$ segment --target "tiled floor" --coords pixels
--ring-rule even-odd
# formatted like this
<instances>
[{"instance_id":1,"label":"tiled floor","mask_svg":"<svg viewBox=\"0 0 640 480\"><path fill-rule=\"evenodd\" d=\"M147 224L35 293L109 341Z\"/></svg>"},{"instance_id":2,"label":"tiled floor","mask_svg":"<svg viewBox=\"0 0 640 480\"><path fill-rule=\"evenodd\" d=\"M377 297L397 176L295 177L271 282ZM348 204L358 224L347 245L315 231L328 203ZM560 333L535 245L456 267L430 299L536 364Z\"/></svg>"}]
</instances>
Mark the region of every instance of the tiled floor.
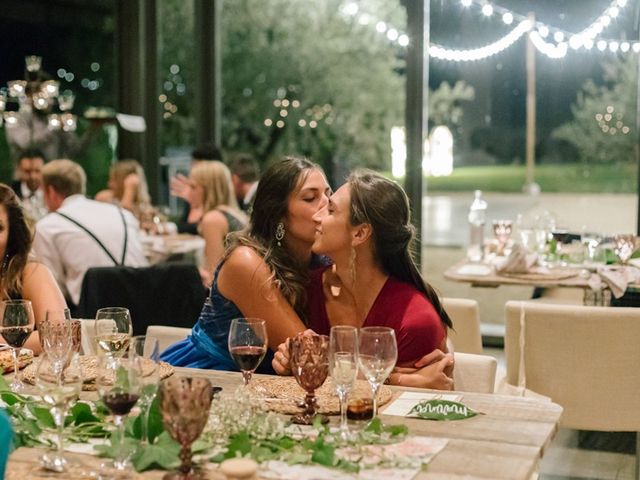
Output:
<instances>
[{"instance_id":1,"label":"tiled floor","mask_svg":"<svg viewBox=\"0 0 640 480\"><path fill-rule=\"evenodd\" d=\"M635 478L635 433L615 433L583 432L567 429L560 429L550 446L545 453L540 465L540 473L539 480L630 480ZM500 370L504 371L504 350L495 348L485 348L485 353L497 358Z\"/></svg>"}]
</instances>

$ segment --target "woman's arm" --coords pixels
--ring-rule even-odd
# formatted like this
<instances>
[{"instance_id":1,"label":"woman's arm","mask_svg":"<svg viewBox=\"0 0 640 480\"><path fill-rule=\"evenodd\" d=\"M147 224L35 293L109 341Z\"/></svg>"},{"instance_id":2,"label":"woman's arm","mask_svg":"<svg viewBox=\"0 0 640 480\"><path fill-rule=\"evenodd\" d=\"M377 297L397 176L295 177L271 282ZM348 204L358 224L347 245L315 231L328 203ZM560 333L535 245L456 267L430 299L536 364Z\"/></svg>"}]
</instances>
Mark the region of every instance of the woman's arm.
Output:
<instances>
[{"instance_id":1,"label":"woman's arm","mask_svg":"<svg viewBox=\"0 0 640 480\"><path fill-rule=\"evenodd\" d=\"M215 209L205 214L200 224L200 232L205 241L204 263L201 267L201 276L206 286L210 285L214 269L224 254L224 240L228 232L229 227L228 222L223 214Z\"/></svg>"},{"instance_id":2,"label":"woman's arm","mask_svg":"<svg viewBox=\"0 0 640 480\"><path fill-rule=\"evenodd\" d=\"M120 205L124 208L128 210L133 211L136 206L137 195L140 183L140 177L135 173L131 173L126 176L123 182L123 194L120 200Z\"/></svg>"},{"instance_id":3,"label":"woman's arm","mask_svg":"<svg viewBox=\"0 0 640 480\"><path fill-rule=\"evenodd\" d=\"M47 310L61 310L67 308L65 300L53 276L47 267L43 264L35 262L30 262L25 266L22 279L23 283L22 296L25 300L31 300L37 329L45 319ZM41 353L41 350L38 333L34 332L24 346L33 350L35 354Z\"/></svg>"},{"instance_id":4,"label":"woman's arm","mask_svg":"<svg viewBox=\"0 0 640 480\"><path fill-rule=\"evenodd\" d=\"M428 388L442 390L452 390L454 385L452 373L454 364L453 356L438 349L436 349L419 360L416 364L420 364L422 368L410 368L396 367L389 378L389 383L393 385L421 388Z\"/></svg>"},{"instance_id":5,"label":"woman's arm","mask_svg":"<svg viewBox=\"0 0 640 480\"><path fill-rule=\"evenodd\" d=\"M218 287L221 293L238 307L245 317L257 317L265 320L268 338L268 346L275 351L286 339L306 330L305 326L291 306L284 297L272 278L272 273L259 254L249 247L240 246L234 249L220 270L218 278Z\"/></svg>"}]
</instances>

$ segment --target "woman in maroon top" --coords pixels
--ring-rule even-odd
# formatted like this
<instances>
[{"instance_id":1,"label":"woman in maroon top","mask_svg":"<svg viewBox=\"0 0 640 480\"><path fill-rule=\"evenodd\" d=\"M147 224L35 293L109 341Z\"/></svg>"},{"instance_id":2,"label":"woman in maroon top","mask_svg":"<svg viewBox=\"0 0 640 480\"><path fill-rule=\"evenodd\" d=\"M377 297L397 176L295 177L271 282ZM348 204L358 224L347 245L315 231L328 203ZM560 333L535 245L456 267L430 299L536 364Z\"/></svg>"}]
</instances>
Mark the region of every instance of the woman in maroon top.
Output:
<instances>
[{"instance_id":1,"label":"woman in maroon top","mask_svg":"<svg viewBox=\"0 0 640 480\"><path fill-rule=\"evenodd\" d=\"M410 210L407 196L398 184L370 170L359 170L351 174L347 182L332 195L327 209L316 214L317 229L313 252L332 258L333 266L315 272L308 292L309 328L318 333L327 334L333 325L374 326L386 326L395 329L398 343L398 370L389 378L393 384L451 389L453 385L451 370L453 363L451 356L443 354L446 350L447 328L452 325L435 292L422 278L411 256L411 246L414 236L414 228L410 221ZM287 350L282 348L273 366L279 372L276 362L287 363Z\"/></svg>"}]
</instances>

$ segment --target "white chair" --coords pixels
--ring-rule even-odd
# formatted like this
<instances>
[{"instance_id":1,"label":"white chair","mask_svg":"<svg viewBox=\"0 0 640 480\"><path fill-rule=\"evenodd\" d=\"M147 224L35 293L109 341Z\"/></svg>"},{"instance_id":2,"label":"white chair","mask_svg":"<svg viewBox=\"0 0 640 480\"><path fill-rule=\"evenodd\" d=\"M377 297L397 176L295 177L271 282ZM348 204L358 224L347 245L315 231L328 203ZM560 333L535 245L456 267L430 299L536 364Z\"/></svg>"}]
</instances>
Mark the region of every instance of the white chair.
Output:
<instances>
[{"instance_id":1,"label":"white chair","mask_svg":"<svg viewBox=\"0 0 640 480\"><path fill-rule=\"evenodd\" d=\"M640 309L636 308L560 305L509 301L504 309L506 326L505 347L508 383L549 397L565 409L560 424L567 428L604 431L640 431L640 410L637 405L640 394ZM636 474L640 464L637 455Z\"/></svg>"},{"instance_id":2,"label":"white chair","mask_svg":"<svg viewBox=\"0 0 640 480\"><path fill-rule=\"evenodd\" d=\"M95 338L96 334L95 329L95 319L79 319L81 327L81 355L96 355L95 342Z\"/></svg>"},{"instance_id":3,"label":"white chair","mask_svg":"<svg viewBox=\"0 0 640 480\"><path fill-rule=\"evenodd\" d=\"M147 337L154 337L158 339L159 351L162 352L169 346L186 338L191 332L191 328L176 327L157 325L148 325L146 332Z\"/></svg>"},{"instance_id":4,"label":"white chair","mask_svg":"<svg viewBox=\"0 0 640 480\"><path fill-rule=\"evenodd\" d=\"M493 356L464 353L455 351L454 354L455 363L454 370L454 386L455 390L462 391L484 393L493 393L494 390L497 362Z\"/></svg>"},{"instance_id":5,"label":"white chair","mask_svg":"<svg viewBox=\"0 0 640 480\"><path fill-rule=\"evenodd\" d=\"M452 320L454 329L449 331L449 338L453 345L455 352L461 352L475 354L482 354L482 340L480 330L479 306L477 301L469 299L444 297L441 301L444 308Z\"/></svg>"}]
</instances>

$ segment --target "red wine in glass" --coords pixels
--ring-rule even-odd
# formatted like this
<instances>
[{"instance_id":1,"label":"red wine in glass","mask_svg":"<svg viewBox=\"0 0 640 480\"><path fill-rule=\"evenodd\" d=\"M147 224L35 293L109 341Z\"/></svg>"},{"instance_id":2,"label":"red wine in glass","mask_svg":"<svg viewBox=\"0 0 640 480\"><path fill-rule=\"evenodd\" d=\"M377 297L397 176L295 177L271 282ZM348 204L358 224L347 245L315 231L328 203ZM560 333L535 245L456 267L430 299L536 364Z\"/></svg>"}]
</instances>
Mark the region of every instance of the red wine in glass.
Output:
<instances>
[{"instance_id":1,"label":"red wine in glass","mask_svg":"<svg viewBox=\"0 0 640 480\"><path fill-rule=\"evenodd\" d=\"M34 326L30 325L24 326L4 327L1 332L7 344L15 348L21 348L24 344L32 332Z\"/></svg>"},{"instance_id":2,"label":"red wine in glass","mask_svg":"<svg viewBox=\"0 0 640 480\"><path fill-rule=\"evenodd\" d=\"M128 414L138 400L139 395L125 392L111 392L102 397L103 402L113 414L122 416Z\"/></svg>"},{"instance_id":3,"label":"red wine in glass","mask_svg":"<svg viewBox=\"0 0 640 480\"><path fill-rule=\"evenodd\" d=\"M266 353L266 348L261 346L240 346L231 348L230 352L236 364L241 371L254 371L259 365L263 359Z\"/></svg>"}]
</instances>

